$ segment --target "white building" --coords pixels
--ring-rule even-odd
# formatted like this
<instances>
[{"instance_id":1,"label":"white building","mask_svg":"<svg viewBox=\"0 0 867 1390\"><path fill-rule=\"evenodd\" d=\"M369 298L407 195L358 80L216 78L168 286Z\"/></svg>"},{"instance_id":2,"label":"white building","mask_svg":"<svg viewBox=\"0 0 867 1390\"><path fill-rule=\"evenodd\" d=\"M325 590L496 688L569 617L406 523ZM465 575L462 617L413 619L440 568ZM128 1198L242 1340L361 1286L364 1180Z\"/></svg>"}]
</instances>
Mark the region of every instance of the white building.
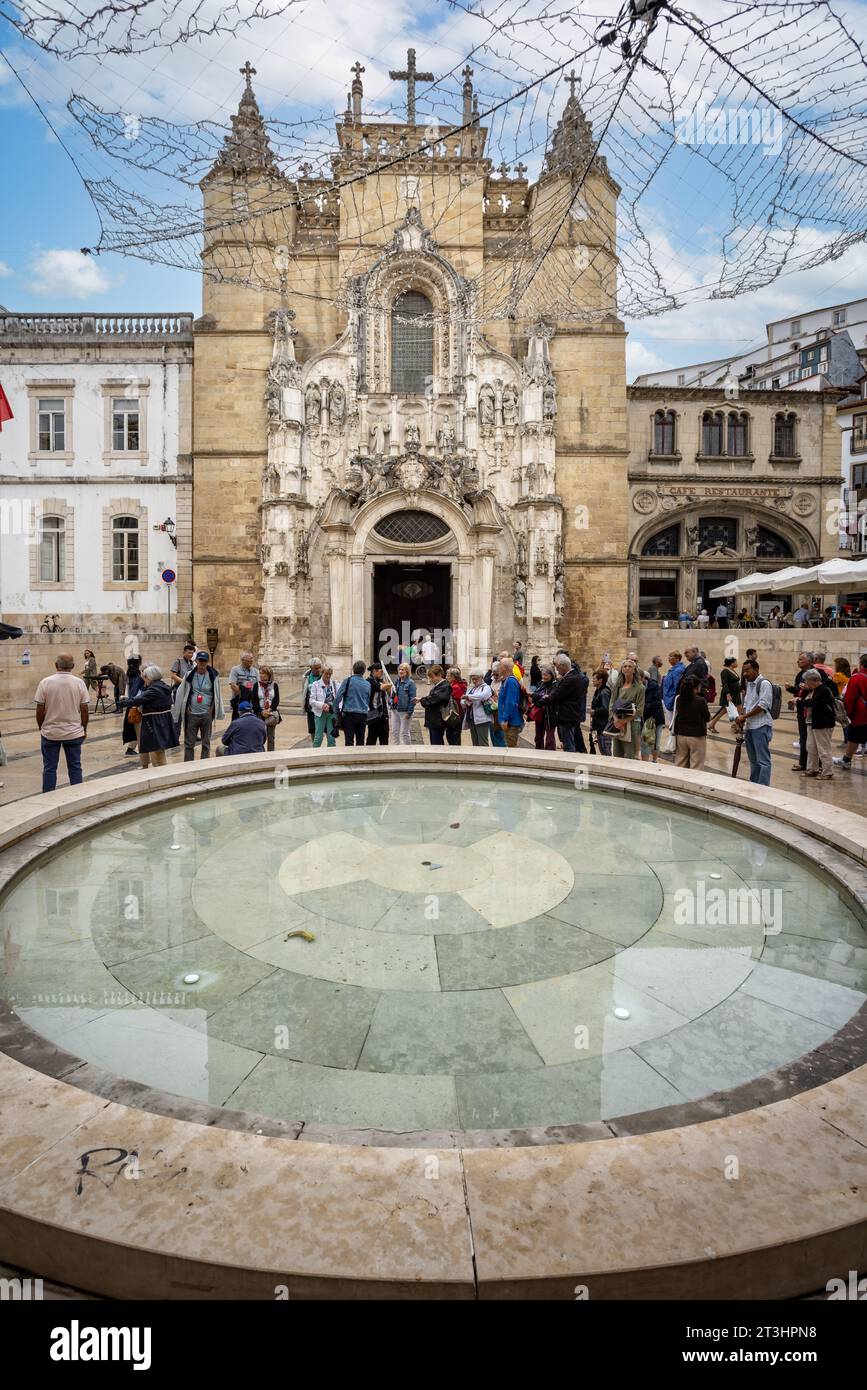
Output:
<instances>
[{"instance_id":1,"label":"white building","mask_svg":"<svg viewBox=\"0 0 867 1390\"><path fill-rule=\"evenodd\" d=\"M0 430L0 606L4 620L34 633L51 613L68 633L157 635L185 629L190 606L190 463L192 343L192 314L20 314L0 312L0 381L14 416ZM163 569L175 570L170 620Z\"/></svg>"},{"instance_id":2,"label":"white building","mask_svg":"<svg viewBox=\"0 0 867 1390\"><path fill-rule=\"evenodd\" d=\"M863 364L867 367L867 297L842 304L802 312L798 315L766 324L766 341L746 352L719 359L638 375L633 384L637 386L706 387L737 383L743 388L783 389L795 385L797 389L824 389L819 368L822 349L826 349L824 366L832 355L841 360L850 356L847 349L828 348L829 339L846 335ZM840 385L838 381L829 379L824 385Z\"/></svg>"}]
</instances>

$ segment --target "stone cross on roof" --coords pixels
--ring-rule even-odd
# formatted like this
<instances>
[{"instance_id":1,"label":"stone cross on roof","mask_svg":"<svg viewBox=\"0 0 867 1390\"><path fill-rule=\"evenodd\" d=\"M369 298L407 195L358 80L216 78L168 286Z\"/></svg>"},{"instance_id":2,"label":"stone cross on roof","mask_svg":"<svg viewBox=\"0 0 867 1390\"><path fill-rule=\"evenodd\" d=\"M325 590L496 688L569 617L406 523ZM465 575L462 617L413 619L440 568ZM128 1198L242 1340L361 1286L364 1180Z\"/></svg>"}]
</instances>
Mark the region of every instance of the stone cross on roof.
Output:
<instances>
[{"instance_id":1,"label":"stone cross on roof","mask_svg":"<svg viewBox=\"0 0 867 1390\"><path fill-rule=\"evenodd\" d=\"M256 75L257 71L250 63L248 59L239 71L245 77L247 90L251 88L251 79L252 75Z\"/></svg>"},{"instance_id":2,"label":"stone cross on roof","mask_svg":"<svg viewBox=\"0 0 867 1390\"><path fill-rule=\"evenodd\" d=\"M575 86L580 83L580 81L573 68L572 72L565 77L565 81L570 85L571 90L570 95L570 99L575 99Z\"/></svg>"},{"instance_id":3,"label":"stone cross on roof","mask_svg":"<svg viewBox=\"0 0 867 1390\"><path fill-rule=\"evenodd\" d=\"M416 52L414 48L409 48L407 54L407 68L401 71L391 70L389 75L392 80L407 81L407 125L415 126L416 120L415 102L416 96L416 81L433 82L435 78L433 73L425 72L418 72L416 68Z\"/></svg>"}]
</instances>

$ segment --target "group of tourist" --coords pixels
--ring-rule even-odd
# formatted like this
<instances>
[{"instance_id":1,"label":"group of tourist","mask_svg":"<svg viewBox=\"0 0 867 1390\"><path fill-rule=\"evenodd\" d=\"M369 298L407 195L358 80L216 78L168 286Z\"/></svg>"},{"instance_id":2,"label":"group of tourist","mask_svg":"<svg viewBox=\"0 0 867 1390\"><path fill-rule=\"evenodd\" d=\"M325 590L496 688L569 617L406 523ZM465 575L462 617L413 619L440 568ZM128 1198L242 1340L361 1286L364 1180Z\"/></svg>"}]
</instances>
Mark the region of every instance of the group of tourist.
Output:
<instances>
[{"instance_id":1,"label":"group of tourist","mask_svg":"<svg viewBox=\"0 0 867 1390\"><path fill-rule=\"evenodd\" d=\"M696 644L668 653L668 669L658 655L644 671L634 651L616 666L606 653L589 676L567 650L558 650L549 663L533 657L527 670L520 642L495 654L484 671L480 662L463 674L458 666L428 665L428 689L420 694L409 659L390 674L380 662L355 661L349 674L338 680L331 665L312 659L302 678L300 700L313 747L334 746L340 733L346 746L409 744L417 706L423 713L419 722L432 745L460 746L465 734L472 745L514 748L532 727L535 748L652 761L669 754L680 768L703 768L708 735L726 717L749 758L751 781L768 786L771 776L771 739L782 692L761 673L755 649L749 648L740 670L734 657L725 658L717 684L704 653ZM210 757L214 723L226 717L221 679L209 652L190 640L167 673L138 657L129 658L125 672L111 665L97 669L114 683L117 707L124 715L121 737L128 755L138 755L142 767L165 765L167 752L182 745L184 761ZM834 765L847 770L867 743L867 652L854 675L842 656L829 665L824 651L804 651L789 692L797 720L799 753L793 771L830 781ZM35 694L43 757L43 791L54 789L62 749L72 786L82 781L81 752L89 717L88 671L95 658L87 651L84 675L75 676L73 656L58 656L55 675L41 681ZM280 689L268 665L257 666L250 650L243 651L228 675L230 722L219 739L218 753L272 752L282 714ZM832 735L836 724L844 726L844 751L832 757Z\"/></svg>"}]
</instances>

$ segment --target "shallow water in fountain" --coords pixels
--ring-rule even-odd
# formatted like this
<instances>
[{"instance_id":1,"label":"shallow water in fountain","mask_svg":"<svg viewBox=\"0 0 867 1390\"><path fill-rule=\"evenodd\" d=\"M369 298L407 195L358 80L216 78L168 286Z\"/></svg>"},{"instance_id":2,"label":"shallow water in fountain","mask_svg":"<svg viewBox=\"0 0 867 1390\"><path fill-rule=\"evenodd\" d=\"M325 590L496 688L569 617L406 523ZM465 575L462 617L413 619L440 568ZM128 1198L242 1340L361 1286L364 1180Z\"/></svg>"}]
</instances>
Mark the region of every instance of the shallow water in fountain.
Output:
<instances>
[{"instance_id":1,"label":"shallow water in fountain","mask_svg":"<svg viewBox=\"0 0 867 1390\"><path fill-rule=\"evenodd\" d=\"M694 1100L750 1081L815 1049L849 1021L867 995L867 932L832 886L780 848L694 813L671 811L638 797L512 781L380 775L219 794L114 823L44 860L0 905L1 991L32 1029L100 1068L173 1094L272 1118L394 1131L492 1129L586 1123Z\"/></svg>"}]
</instances>

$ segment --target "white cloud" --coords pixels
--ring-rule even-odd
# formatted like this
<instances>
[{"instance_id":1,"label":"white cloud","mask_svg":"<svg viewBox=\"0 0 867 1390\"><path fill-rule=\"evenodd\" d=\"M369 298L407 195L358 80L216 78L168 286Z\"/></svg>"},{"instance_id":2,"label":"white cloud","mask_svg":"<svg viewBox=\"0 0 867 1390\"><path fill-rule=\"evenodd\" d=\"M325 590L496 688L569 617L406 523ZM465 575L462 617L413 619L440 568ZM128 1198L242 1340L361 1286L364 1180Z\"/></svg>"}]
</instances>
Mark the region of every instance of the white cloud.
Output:
<instances>
[{"instance_id":1,"label":"white cloud","mask_svg":"<svg viewBox=\"0 0 867 1390\"><path fill-rule=\"evenodd\" d=\"M638 339L631 337L627 339L626 356L627 381L632 382L637 376L654 371L665 370L670 364L657 353L648 348Z\"/></svg>"},{"instance_id":2,"label":"white cloud","mask_svg":"<svg viewBox=\"0 0 867 1390\"><path fill-rule=\"evenodd\" d=\"M0 278L4 278L11 277L14 273L11 267L3 261L0 261Z\"/></svg>"},{"instance_id":3,"label":"white cloud","mask_svg":"<svg viewBox=\"0 0 867 1390\"><path fill-rule=\"evenodd\" d=\"M31 259L31 277L26 286L32 293L62 299L84 300L104 293L111 287L111 281L92 259L75 250L54 249L37 252Z\"/></svg>"}]
</instances>

